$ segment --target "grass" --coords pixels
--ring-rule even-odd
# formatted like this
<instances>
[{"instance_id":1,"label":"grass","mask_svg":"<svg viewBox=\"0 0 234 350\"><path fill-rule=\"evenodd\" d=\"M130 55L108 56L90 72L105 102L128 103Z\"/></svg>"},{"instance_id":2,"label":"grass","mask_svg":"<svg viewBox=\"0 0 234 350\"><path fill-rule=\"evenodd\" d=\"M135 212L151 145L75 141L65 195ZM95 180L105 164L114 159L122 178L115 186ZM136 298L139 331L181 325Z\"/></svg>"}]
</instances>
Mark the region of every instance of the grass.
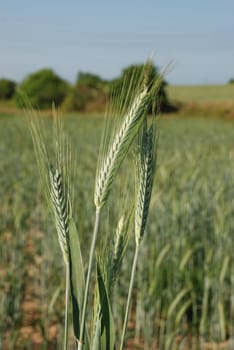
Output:
<instances>
[{"instance_id":1,"label":"grass","mask_svg":"<svg viewBox=\"0 0 234 350\"><path fill-rule=\"evenodd\" d=\"M133 348L155 349L158 342L163 349L178 348L187 342L187 349L199 349L200 345L230 342L234 334L233 322L234 316L233 244L234 220L234 156L233 147L234 131L232 122L211 119L176 117L160 120L160 145L158 155L158 168L145 235L141 247L136 274L136 284L133 289L133 302L128 325L126 347L133 343ZM34 349L38 343L38 348L54 349L62 343L64 286L62 277L64 269L54 226L43 198L29 132L25 120L17 116L0 118L0 164L3 171L1 176L0 237L1 264L0 299L1 318L0 327L0 348ZM93 202L94 178L100 137L104 121L99 116L71 117L67 116L65 127L78 154L78 166L73 181L75 186L73 211L81 238L81 249L87 261L87 241L90 242L93 223L91 219L95 208ZM118 302L113 311L116 328L121 329L124 317L126 294L134 250L135 238L130 234L129 245L120 267L121 279L117 280L113 293ZM96 248L101 251L113 243L107 234L112 226L116 228L123 208L117 204L105 209L105 218L100 226L101 238ZM126 183L127 174L132 172L120 168L120 174L110 194L109 203L115 203L116 193L126 197L126 192L134 190L133 180ZM69 330L69 345L72 349L72 334ZM48 131L51 121L47 119Z\"/></svg>"}]
</instances>

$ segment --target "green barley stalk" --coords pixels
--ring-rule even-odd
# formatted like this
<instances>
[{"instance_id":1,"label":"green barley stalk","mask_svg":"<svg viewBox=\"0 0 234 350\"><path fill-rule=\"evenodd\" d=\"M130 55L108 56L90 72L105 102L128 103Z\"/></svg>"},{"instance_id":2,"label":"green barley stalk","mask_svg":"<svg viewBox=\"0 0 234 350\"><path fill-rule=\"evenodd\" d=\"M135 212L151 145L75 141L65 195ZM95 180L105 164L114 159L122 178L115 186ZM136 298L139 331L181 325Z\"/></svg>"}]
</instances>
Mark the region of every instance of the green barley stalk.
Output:
<instances>
[{"instance_id":1,"label":"green barley stalk","mask_svg":"<svg viewBox=\"0 0 234 350\"><path fill-rule=\"evenodd\" d=\"M66 268L66 275L65 298L65 318L64 341L64 350L68 349L67 348L68 338L68 315L69 293L69 264L68 245L69 223L69 219L68 204L67 197L65 193L62 181L62 177L58 170L51 167L49 170L50 184L50 194L53 207L54 214L56 226L58 237L58 239L64 260Z\"/></svg>"},{"instance_id":2,"label":"green barley stalk","mask_svg":"<svg viewBox=\"0 0 234 350\"><path fill-rule=\"evenodd\" d=\"M100 212L106 201L110 191L113 182L118 170L121 165L134 138L145 117L149 107L151 93L145 85L142 89L138 86L137 90L135 86L136 95L131 106L125 115L122 122L113 139L112 143L105 154L100 158L96 176L95 187L94 201L96 208L96 212L94 228L91 245L89 256L89 260L86 280L83 305L81 320L81 326L80 330L81 338L78 346L78 350L81 350L84 337L85 321L88 297L91 274L98 231L100 216Z\"/></svg>"},{"instance_id":3,"label":"green barley stalk","mask_svg":"<svg viewBox=\"0 0 234 350\"><path fill-rule=\"evenodd\" d=\"M136 164L136 189L135 212L135 236L136 244L132 268L128 293L126 309L121 339L120 350L123 350L124 346L130 307L132 293L135 275L140 246L144 233L148 214L155 170L156 160L156 134L155 123L154 121L148 129L147 125L147 121L144 121L142 134L139 139L139 145Z\"/></svg>"},{"instance_id":4,"label":"green barley stalk","mask_svg":"<svg viewBox=\"0 0 234 350\"><path fill-rule=\"evenodd\" d=\"M84 342L85 324L85 319L88 300L88 296L89 288L91 277L92 267L94 256L95 247L96 243L99 224L100 218L100 210L97 209L96 211L94 228L92 240L89 254L89 258L87 274L86 278L83 303L81 318L80 331L80 338L78 344L78 350L82 350Z\"/></svg>"},{"instance_id":5,"label":"green barley stalk","mask_svg":"<svg viewBox=\"0 0 234 350\"><path fill-rule=\"evenodd\" d=\"M86 311L87 307L92 268L100 218L100 212L106 201L116 174L124 159L138 131L146 117L152 98L160 84L160 79L155 83L150 86L146 86L146 79L141 79L147 75L146 69L141 77L137 81L132 78L128 91L126 100L121 98L124 96L118 96L112 111L115 113L119 112L122 120L117 127L117 122L113 127L109 142L104 142L101 155L99 160L96 177L94 200L96 208L96 214L93 235L89 255L89 259L86 279L85 283L79 333L77 337L79 350L83 349L84 339ZM66 267L66 306L65 325L64 350L67 348L67 332L68 300L69 262L68 236L69 214L68 195L69 165L65 160L70 159L69 147L61 141L59 133L61 131L58 123L55 123L54 152L54 158L48 157L48 150L44 142L44 134L40 126L30 123L33 140L40 172L46 189L46 193L53 211L57 230L59 243L61 248ZM52 168L50 164L55 165ZM49 177L47 176L49 168ZM125 93L123 88L122 94Z\"/></svg>"},{"instance_id":6,"label":"green barley stalk","mask_svg":"<svg viewBox=\"0 0 234 350\"><path fill-rule=\"evenodd\" d=\"M68 336L68 315L69 293L69 265L68 244L69 222L69 210L70 206L68 200L69 175L71 159L70 158L70 147L68 143L63 137L61 121L56 114L55 109L53 109L54 118L53 123L53 143L52 154L51 156L46 143L46 134L44 126L34 111L28 112L29 124L37 160L40 176L45 193L45 196L54 215L59 244L61 249L66 271L65 294L65 314L64 337L64 350L67 350ZM51 162L54 166L50 166Z\"/></svg>"},{"instance_id":7,"label":"green barley stalk","mask_svg":"<svg viewBox=\"0 0 234 350\"><path fill-rule=\"evenodd\" d=\"M114 313L111 307L111 301L115 299L116 295L115 283L120 272L121 264L128 244L133 222L133 201L131 197L127 195L131 179L127 176L121 183L122 189L119 200L120 199L122 204L119 214L118 212L119 219L116 224L116 229L113 231L112 227L115 220L110 213L106 218L107 223L103 230L98 247L98 251L96 256L97 266L97 277L95 287L95 296L93 305L92 332L92 345L91 349L94 350L99 349L98 338L101 343L103 348L110 350L114 350L115 338ZM116 197L120 193L116 193L112 196L110 206L117 204L116 203ZM103 284L99 284L102 278ZM106 296L105 298L104 287L105 286Z\"/></svg>"},{"instance_id":8,"label":"green barley stalk","mask_svg":"<svg viewBox=\"0 0 234 350\"><path fill-rule=\"evenodd\" d=\"M93 319L92 346L92 350L96 350L100 348L100 342L104 348L109 350L114 349L115 339L115 332L114 321L110 303L115 284L121 265L122 260L125 253L129 238L130 229L129 229L132 211L123 214L119 219L116 230L113 234L112 240L112 244L110 244L110 240L106 239L104 244L101 244L101 250L97 256L97 282L95 288L95 300L93 310L94 310ZM103 284L100 284L101 280Z\"/></svg>"}]
</instances>

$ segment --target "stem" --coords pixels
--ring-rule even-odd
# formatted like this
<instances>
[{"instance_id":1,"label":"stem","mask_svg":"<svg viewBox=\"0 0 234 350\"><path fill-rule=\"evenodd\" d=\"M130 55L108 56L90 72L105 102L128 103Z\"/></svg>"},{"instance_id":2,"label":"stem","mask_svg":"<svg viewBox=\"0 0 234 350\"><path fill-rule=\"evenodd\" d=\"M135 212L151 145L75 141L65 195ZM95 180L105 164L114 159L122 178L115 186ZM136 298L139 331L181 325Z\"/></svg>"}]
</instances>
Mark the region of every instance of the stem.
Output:
<instances>
[{"instance_id":1,"label":"stem","mask_svg":"<svg viewBox=\"0 0 234 350\"><path fill-rule=\"evenodd\" d=\"M92 267L94 256L95 247L96 243L98 230L99 224L100 213L100 209L97 208L96 211L95 222L93 234L90 251L89 256L89 261L87 274L85 288L83 304L81 321L80 334L80 339L78 345L78 350L81 350L84 342L85 319L86 312L88 299L89 286L90 284Z\"/></svg>"},{"instance_id":2,"label":"stem","mask_svg":"<svg viewBox=\"0 0 234 350\"><path fill-rule=\"evenodd\" d=\"M121 342L119 350L123 350L125 338L127 327L129 312L130 308L130 304L132 293L135 275L137 262L139 251L139 244L137 244L135 250L134 258L131 272L131 276L128 293L127 303L125 315L123 328L122 333Z\"/></svg>"},{"instance_id":3,"label":"stem","mask_svg":"<svg viewBox=\"0 0 234 350\"><path fill-rule=\"evenodd\" d=\"M68 314L69 296L69 265L70 264L66 263L66 284L65 289L65 318L64 335L64 350L67 350L68 338Z\"/></svg>"}]
</instances>

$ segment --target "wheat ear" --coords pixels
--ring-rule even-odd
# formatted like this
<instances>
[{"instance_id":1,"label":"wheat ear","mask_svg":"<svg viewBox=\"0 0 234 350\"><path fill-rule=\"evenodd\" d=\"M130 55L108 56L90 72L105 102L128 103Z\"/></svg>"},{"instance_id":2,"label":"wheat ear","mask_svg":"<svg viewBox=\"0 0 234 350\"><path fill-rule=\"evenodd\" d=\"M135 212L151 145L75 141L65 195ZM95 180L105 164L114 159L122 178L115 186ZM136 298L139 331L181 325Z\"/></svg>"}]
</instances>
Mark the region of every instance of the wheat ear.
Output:
<instances>
[{"instance_id":1,"label":"wheat ear","mask_svg":"<svg viewBox=\"0 0 234 350\"><path fill-rule=\"evenodd\" d=\"M141 93L136 96L133 103L122 124L116 134L113 142L106 156L103 160L97 172L95 187L95 191L94 200L96 207L100 209L104 204L108 196L112 182L116 173L119 168L136 133L143 120L148 107L149 95L147 92L147 87Z\"/></svg>"},{"instance_id":2,"label":"wheat ear","mask_svg":"<svg viewBox=\"0 0 234 350\"><path fill-rule=\"evenodd\" d=\"M52 205L54 213L56 226L58 237L58 239L63 256L65 264L68 264L68 241L67 243L69 229L68 226L69 222L68 221L69 216L68 213L68 208L67 201L62 181L62 177L58 170L50 167L49 171L50 185L50 196L52 201Z\"/></svg>"}]
</instances>

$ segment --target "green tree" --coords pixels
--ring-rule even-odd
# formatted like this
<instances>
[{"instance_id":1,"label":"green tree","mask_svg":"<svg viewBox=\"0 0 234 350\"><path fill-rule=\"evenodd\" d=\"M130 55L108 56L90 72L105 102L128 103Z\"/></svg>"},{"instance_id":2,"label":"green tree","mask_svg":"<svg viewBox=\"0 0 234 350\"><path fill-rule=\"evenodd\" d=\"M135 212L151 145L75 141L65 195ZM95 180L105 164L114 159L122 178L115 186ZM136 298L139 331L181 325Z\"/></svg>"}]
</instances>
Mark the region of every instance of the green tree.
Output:
<instances>
[{"instance_id":1,"label":"green tree","mask_svg":"<svg viewBox=\"0 0 234 350\"><path fill-rule=\"evenodd\" d=\"M81 84L86 86L95 88L100 87L104 85L105 85L106 81L104 80L99 76L91 73L85 72L79 72L77 76L77 84Z\"/></svg>"},{"instance_id":2,"label":"green tree","mask_svg":"<svg viewBox=\"0 0 234 350\"><path fill-rule=\"evenodd\" d=\"M68 111L99 111L104 110L105 106L106 98L109 90L109 86L108 82L104 80L100 77L96 75L89 73L83 72L79 72L77 77L77 81L75 85L70 89L65 100L64 99L63 108Z\"/></svg>"},{"instance_id":3,"label":"green tree","mask_svg":"<svg viewBox=\"0 0 234 350\"><path fill-rule=\"evenodd\" d=\"M130 102L126 100L130 100L134 94L134 87L142 81L150 88L152 83L156 81L157 77L159 77L159 73L157 67L152 63L154 62L149 61L146 66L145 64L131 65L124 69L120 77L112 81L112 86L114 90L122 89L126 87L128 89L129 86L131 86L132 91L126 91L126 93L121 93L124 99L123 103ZM163 111L169 110L170 106L165 89L166 81L161 81L159 89L159 93L157 95L157 101L153 101L150 108L150 112L152 112L153 105L159 106L160 110Z\"/></svg>"},{"instance_id":4,"label":"green tree","mask_svg":"<svg viewBox=\"0 0 234 350\"><path fill-rule=\"evenodd\" d=\"M0 79L0 100L7 100L11 99L15 92L16 87L16 83L13 81L6 79Z\"/></svg>"},{"instance_id":5,"label":"green tree","mask_svg":"<svg viewBox=\"0 0 234 350\"><path fill-rule=\"evenodd\" d=\"M61 105L68 91L69 86L67 82L60 77L51 69L43 69L31 74L21 83L19 87L19 91L17 94L17 101L19 105L21 105L19 95L23 92L29 99L33 107L38 107L42 109L51 108L52 103L54 102L56 106Z\"/></svg>"}]
</instances>

